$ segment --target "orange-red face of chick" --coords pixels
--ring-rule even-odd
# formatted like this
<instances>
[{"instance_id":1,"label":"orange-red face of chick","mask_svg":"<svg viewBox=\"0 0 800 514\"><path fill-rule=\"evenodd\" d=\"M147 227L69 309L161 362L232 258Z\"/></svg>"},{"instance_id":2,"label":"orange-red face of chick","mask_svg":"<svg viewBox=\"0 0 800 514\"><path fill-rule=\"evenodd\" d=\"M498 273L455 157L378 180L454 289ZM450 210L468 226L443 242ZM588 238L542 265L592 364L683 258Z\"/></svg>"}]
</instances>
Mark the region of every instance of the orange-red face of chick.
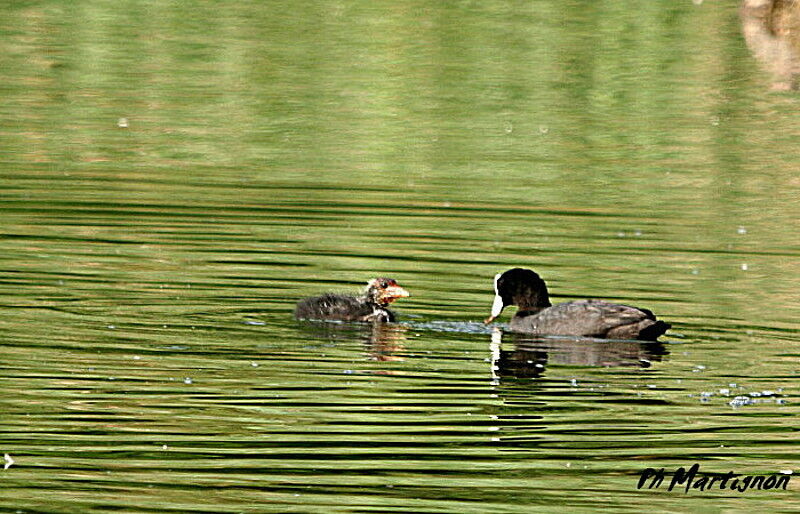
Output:
<instances>
[{"instance_id":1,"label":"orange-red face of chick","mask_svg":"<svg viewBox=\"0 0 800 514\"><path fill-rule=\"evenodd\" d=\"M380 277L371 280L368 284L368 295L377 303L381 305L387 305L400 298L406 297L410 296L409 292L397 284L396 280L389 278L381 278Z\"/></svg>"}]
</instances>

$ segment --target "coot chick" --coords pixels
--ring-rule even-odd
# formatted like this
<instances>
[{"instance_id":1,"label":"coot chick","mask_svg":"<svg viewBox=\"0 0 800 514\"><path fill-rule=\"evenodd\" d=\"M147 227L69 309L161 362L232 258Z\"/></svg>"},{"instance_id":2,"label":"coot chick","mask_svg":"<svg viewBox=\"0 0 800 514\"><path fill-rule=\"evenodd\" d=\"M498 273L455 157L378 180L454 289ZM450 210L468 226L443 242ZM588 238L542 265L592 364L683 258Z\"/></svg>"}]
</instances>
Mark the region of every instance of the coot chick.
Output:
<instances>
[{"instance_id":1,"label":"coot chick","mask_svg":"<svg viewBox=\"0 0 800 514\"><path fill-rule=\"evenodd\" d=\"M294 312L295 319L305 319L345 321L371 321L391 322L395 321L395 314L386 307L396 299L410 296L408 292L397 284L394 279L381 277L370 280L363 294L359 296L331 293L327 293L320 296L308 298L299 301Z\"/></svg>"},{"instance_id":2,"label":"coot chick","mask_svg":"<svg viewBox=\"0 0 800 514\"><path fill-rule=\"evenodd\" d=\"M545 283L538 274L529 269L515 268L495 276L494 282L495 296L490 317L486 319L487 324L497 318L506 306L516 305L518 310L511 320L510 328L514 331L543 335L577 336L616 339L634 339L654 341L669 329L672 325L656 319L655 315L649 310L597 300L580 300L563 303L553 306L550 302L547 288Z\"/></svg>"}]
</instances>

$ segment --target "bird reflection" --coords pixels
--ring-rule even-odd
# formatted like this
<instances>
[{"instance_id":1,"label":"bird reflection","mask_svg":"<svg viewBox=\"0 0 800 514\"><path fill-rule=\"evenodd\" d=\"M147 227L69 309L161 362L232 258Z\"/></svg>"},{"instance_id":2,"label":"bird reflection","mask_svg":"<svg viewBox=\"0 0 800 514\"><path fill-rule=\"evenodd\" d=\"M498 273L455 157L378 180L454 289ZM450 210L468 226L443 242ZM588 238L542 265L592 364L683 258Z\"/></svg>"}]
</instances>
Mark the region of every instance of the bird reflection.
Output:
<instances>
[{"instance_id":1,"label":"bird reflection","mask_svg":"<svg viewBox=\"0 0 800 514\"><path fill-rule=\"evenodd\" d=\"M341 340L359 340L363 341L366 354L373 360L382 361L400 361L404 360L403 352L406 344L408 327L404 325L377 321L368 323L345 323L318 321L302 321L301 328L315 339L332 341Z\"/></svg>"},{"instance_id":2,"label":"bird reflection","mask_svg":"<svg viewBox=\"0 0 800 514\"><path fill-rule=\"evenodd\" d=\"M492 333L492 352L493 374L497 377L537 378L543 375L548 365L611 367L636 367L645 368L650 366L652 362L659 361L669 353L662 343L650 341L620 341L579 338L534 337L514 333L508 334L513 342L513 349L503 350L500 345L503 335L502 329Z\"/></svg>"},{"instance_id":3,"label":"bird reflection","mask_svg":"<svg viewBox=\"0 0 800 514\"><path fill-rule=\"evenodd\" d=\"M404 352L407 339L406 334L408 327L404 325L377 323L373 323L372 330L370 336L365 343L368 352L372 359L379 361L400 361L405 360L403 356L398 354Z\"/></svg>"},{"instance_id":4,"label":"bird reflection","mask_svg":"<svg viewBox=\"0 0 800 514\"><path fill-rule=\"evenodd\" d=\"M772 75L772 89L779 90L798 90L798 75L800 71L800 41L798 37L800 26L800 3L793 0L743 0L740 11L743 34L748 48L766 71Z\"/></svg>"}]
</instances>

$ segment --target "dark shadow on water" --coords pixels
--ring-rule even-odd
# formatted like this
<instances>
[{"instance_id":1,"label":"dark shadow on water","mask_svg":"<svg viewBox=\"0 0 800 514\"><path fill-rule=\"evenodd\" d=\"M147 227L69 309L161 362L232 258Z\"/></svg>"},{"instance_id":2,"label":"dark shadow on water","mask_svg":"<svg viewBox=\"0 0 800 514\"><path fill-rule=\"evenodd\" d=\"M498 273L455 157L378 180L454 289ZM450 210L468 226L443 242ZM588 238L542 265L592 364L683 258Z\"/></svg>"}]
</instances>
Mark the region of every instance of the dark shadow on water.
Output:
<instances>
[{"instance_id":1,"label":"dark shadow on water","mask_svg":"<svg viewBox=\"0 0 800 514\"><path fill-rule=\"evenodd\" d=\"M552 365L600 367L629 367L648 368L655 362L660 361L669 353L664 344L660 342L644 341L621 341L584 338L560 338L554 337L536 338L520 334L508 334L503 338L503 331L497 330L492 336L492 359L494 373L499 377L536 378L543 376L547 367ZM513 348L503 350L501 343Z\"/></svg>"},{"instance_id":2,"label":"dark shadow on water","mask_svg":"<svg viewBox=\"0 0 800 514\"><path fill-rule=\"evenodd\" d=\"M419 331L424 330L452 332L468 334L491 334L490 349L493 373L498 377L537 378L543 375L548 366L627 367L648 368L655 362L661 361L669 352L662 342L595 339L585 338L534 337L524 334L506 332L499 326L487 327L477 322L367 323L317 321L300 321L301 331L317 344L334 343L338 341L363 341L366 356L375 361L399 361L404 359L409 330Z\"/></svg>"},{"instance_id":3,"label":"dark shadow on water","mask_svg":"<svg viewBox=\"0 0 800 514\"><path fill-rule=\"evenodd\" d=\"M404 356L400 355L404 352L407 339L406 333L410 328L402 324L377 322L372 323L318 321L300 321L300 327L312 340L334 342L338 340L359 340L363 342L366 354L373 360L382 361L390 361L403 360Z\"/></svg>"}]
</instances>

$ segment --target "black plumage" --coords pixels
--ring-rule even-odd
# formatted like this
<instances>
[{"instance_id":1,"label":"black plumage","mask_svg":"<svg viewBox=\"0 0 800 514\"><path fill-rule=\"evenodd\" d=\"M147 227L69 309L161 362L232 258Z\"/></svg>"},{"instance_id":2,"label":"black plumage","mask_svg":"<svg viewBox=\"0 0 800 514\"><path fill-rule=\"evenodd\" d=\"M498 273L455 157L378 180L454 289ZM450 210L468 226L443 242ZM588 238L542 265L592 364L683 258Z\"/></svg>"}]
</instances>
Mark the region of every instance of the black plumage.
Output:
<instances>
[{"instance_id":1,"label":"black plumage","mask_svg":"<svg viewBox=\"0 0 800 514\"><path fill-rule=\"evenodd\" d=\"M486 321L488 323L494 320L506 306L513 305L517 306L518 310L511 320L510 327L513 331L544 335L578 336L617 339L655 340L669 329L671 325L660 320L649 310L600 300L581 300L552 305L545 282L532 270L519 268L515 268L495 276L495 298L491 315Z\"/></svg>"},{"instance_id":2,"label":"black plumage","mask_svg":"<svg viewBox=\"0 0 800 514\"><path fill-rule=\"evenodd\" d=\"M363 295L351 295L335 293L328 293L318 296L304 299L298 302L294 312L295 318L300 319L327 320L338 321L391 322L395 321L395 314L386 307L398 298L408 297L409 293L392 279L379 277L369 281Z\"/></svg>"}]
</instances>

